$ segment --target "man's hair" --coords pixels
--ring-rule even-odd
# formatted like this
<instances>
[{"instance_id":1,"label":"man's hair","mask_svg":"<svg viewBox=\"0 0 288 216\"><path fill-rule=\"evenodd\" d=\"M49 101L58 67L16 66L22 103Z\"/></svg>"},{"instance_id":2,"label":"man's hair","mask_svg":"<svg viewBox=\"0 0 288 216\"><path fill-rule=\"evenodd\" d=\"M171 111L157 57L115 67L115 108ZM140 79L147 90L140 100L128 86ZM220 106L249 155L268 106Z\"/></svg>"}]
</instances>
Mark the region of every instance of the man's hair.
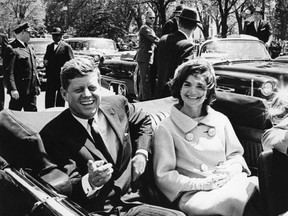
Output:
<instances>
[{"instance_id":1,"label":"man's hair","mask_svg":"<svg viewBox=\"0 0 288 216\"><path fill-rule=\"evenodd\" d=\"M193 30L194 29L198 26L196 21L193 21L179 17L179 25L185 29Z\"/></svg>"},{"instance_id":2,"label":"man's hair","mask_svg":"<svg viewBox=\"0 0 288 216\"><path fill-rule=\"evenodd\" d=\"M92 73L97 73L99 83L100 83L101 77L99 68L91 61L87 59L83 58L74 58L64 64L64 66L62 67L60 75L61 85L63 89L67 90L70 84L70 80L74 79L75 78L83 77L87 76Z\"/></svg>"}]
</instances>

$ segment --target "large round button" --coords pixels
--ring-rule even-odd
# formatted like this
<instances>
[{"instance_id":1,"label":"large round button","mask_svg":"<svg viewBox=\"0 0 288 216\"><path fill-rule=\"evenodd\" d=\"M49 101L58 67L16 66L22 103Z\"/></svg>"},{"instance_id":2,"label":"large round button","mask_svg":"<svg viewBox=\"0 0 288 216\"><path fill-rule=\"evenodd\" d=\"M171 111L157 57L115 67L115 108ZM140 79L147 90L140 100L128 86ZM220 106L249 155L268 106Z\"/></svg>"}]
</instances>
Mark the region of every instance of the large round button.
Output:
<instances>
[{"instance_id":1,"label":"large round button","mask_svg":"<svg viewBox=\"0 0 288 216\"><path fill-rule=\"evenodd\" d=\"M186 136L186 140L191 141L193 140L194 136L192 133L187 133Z\"/></svg>"},{"instance_id":2,"label":"large round button","mask_svg":"<svg viewBox=\"0 0 288 216\"><path fill-rule=\"evenodd\" d=\"M216 129L213 127L211 127L210 129L209 127L208 134L210 137L214 137L216 134Z\"/></svg>"}]
</instances>

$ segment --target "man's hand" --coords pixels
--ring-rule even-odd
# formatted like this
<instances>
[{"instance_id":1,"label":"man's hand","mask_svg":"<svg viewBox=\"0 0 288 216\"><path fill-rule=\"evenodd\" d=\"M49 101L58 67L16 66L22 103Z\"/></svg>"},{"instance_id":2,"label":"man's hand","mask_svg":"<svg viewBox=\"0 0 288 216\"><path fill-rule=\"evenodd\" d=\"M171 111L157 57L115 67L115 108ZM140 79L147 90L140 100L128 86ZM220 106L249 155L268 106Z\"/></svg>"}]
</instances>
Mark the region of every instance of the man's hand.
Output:
<instances>
[{"instance_id":1,"label":"man's hand","mask_svg":"<svg viewBox=\"0 0 288 216\"><path fill-rule=\"evenodd\" d=\"M139 153L135 155L132 160L132 181L134 181L138 179L140 175L144 173L146 165L146 161L147 159L145 155L140 153L139 155Z\"/></svg>"},{"instance_id":2,"label":"man's hand","mask_svg":"<svg viewBox=\"0 0 288 216\"><path fill-rule=\"evenodd\" d=\"M96 161L89 160L87 164L88 168L88 175L89 173L88 179L90 184L92 188L104 186L103 185L106 183L111 179L113 171L112 164L110 163L104 164L106 163L102 160Z\"/></svg>"},{"instance_id":3,"label":"man's hand","mask_svg":"<svg viewBox=\"0 0 288 216\"><path fill-rule=\"evenodd\" d=\"M19 94L17 90L12 90L11 93L11 97L15 99L16 100L20 99L19 98Z\"/></svg>"}]
</instances>

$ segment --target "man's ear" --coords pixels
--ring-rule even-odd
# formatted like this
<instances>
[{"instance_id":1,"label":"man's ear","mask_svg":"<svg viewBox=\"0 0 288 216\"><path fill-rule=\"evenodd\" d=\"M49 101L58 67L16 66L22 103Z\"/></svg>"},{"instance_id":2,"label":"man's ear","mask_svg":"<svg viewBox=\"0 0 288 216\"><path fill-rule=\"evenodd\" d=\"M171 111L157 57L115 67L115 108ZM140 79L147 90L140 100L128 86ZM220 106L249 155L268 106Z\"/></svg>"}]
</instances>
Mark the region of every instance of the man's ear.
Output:
<instances>
[{"instance_id":1,"label":"man's ear","mask_svg":"<svg viewBox=\"0 0 288 216\"><path fill-rule=\"evenodd\" d=\"M61 87L60 90L60 92L62 96L65 101L68 101L68 94L66 90Z\"/></svg>"}]
</instances>

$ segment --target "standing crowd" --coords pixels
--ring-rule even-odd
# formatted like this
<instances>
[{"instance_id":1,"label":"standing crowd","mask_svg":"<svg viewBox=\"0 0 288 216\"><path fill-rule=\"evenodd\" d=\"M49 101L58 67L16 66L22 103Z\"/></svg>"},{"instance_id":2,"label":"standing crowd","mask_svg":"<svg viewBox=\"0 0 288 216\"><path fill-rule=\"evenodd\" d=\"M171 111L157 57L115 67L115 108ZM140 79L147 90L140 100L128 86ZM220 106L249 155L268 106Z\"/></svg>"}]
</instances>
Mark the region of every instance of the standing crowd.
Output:
<instances>
[{"instance_id":1,"label":"standing crowd","mask_svg":"<svg viewBox=\"0 0 288 216\"><path fill-rule=\"evenodd\" d=\"M138 67L137 75L139 82L139 100L148 100L155 97L160 98L172 95L177 101L171 108L170 116L161 122L153 132L150 116L120 95L101 96L101 77L99 69L89 60L73 58L72 48L61 40L61 28L54 28L52 33L54 42L48 46L44 59L48 80L46 107L64 104L62 99L68 103L68 108L48 123L40 132L45 149L55 164L68 175L73 185L70 198L84 207L94 215L156 216L209 215L239 216L244 215L263 215L256 177L249 177L251 173L243 157L243 149L228 118L210 106L216 98L216 76L213 68L207 61L193 59L193 51L192 33L200 23L195 10L187 7L176 7L176 18L168 25L173 25L161 38L157 37L153 29L155 14L149 10L145 15L146 21L139 31L139 49L136 56ZM8 71L7 88L11 96L9 108L17 110L37 111L36 97L39 92L39 82L35 67L35 57L32 48L27 44L30 38L28 23L15 28L16 39L5 47L4 60ZM152 160L156 185L167 199L176 206L176 210L138 202L139 194L130 190L132 184L146 171L148 160ZM156 66L155 83L151 82L153 67L156 58ZM2 182L7 181L4 173L0 171L0 193ZM253 27L252 23L247 25L247 30Z\"/></svg>"}]
</instances>

